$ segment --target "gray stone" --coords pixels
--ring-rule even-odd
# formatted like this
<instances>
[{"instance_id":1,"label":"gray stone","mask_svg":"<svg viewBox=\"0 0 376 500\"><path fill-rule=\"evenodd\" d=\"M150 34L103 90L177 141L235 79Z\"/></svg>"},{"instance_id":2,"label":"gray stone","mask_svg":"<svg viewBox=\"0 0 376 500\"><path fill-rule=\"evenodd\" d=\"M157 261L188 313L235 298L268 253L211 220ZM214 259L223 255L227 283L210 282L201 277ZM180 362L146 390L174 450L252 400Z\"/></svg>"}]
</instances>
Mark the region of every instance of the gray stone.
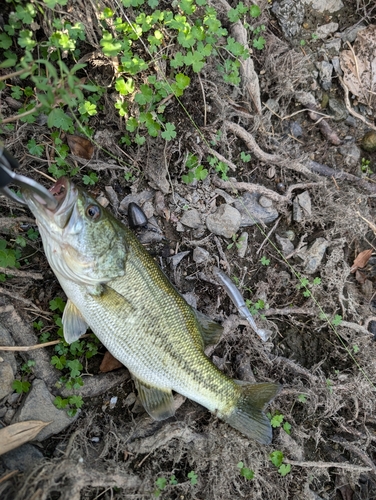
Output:
<instances>
[{"instance_id":1,"label":"gray stone","mask_svg":"<svg viewBox=\"0 0 376 500\"><path fill-rule=\"evenodd\" d=\"M324 90L328 90L331 88L332 82L332 74L333 68L332 64L325 60L323 61L316 62L316 66L319 71L319 75L320 83L322 87Z\"/></svg>"},{"instance_id":2,"label":"gray stone","mask_svg":"<svg viewBox=\"0 0 376 500\"><path fill-rule=\"evenodd\" d=\"M304 3L300 0L283 0L276 2L274 2L271 10L275 15L284 34L288 38L294 37L299 34L301 30L301 26L303 22L305 11Z\"/></svg>"},{"instance_id":3,"label":"gray stone","mask_svg":"<svg viewBox=\"0 0 376 500\"><path fill-rule=\"evenodd\" d=\"M292 136L296 138L298 138L302 136L303 134L303 130L301 126L298 122L295 121L290 123L290 131Z\"/></svg>"},{"instance_id":4,"label":"gray stone","mask_svg":"<svg viewBox=\"0 0 376 500\"><path fill-rule=\"evenodd\" d=\"M205 249L201 247L196 247L193 252L193 259L196 263L197 264L202 264L207 262L210 258L210 253Z\"/></svg>"},{"instance_id":5,"label":"gray stone","mask_svg":"<svg viewBox=\"0 0 376 500\"><path fill-rule=\"evenodd\" d=\"M174 267L175 267L180 264L180 263L186 256L190 254L190 251L182 251L184 252L180 252L172 256L168 259L171 266Z\"/></svg>"},{"instance_id":6,"label":"gray stone","mask_svg":"<svg viewBox=\"0 0 376 500\"><path fill-rule=\"evenodd\" d=\"M264 208L268 208L272 207L272 201L271 199L266 197L267 196L260 196L259 200L258 201L260 205Z\"/></svg>"},{"instance_id":7,"label":"gray stone","mask_svg":"<svg viewBox=\"0 0 376 500\"><path fill-rule=\"evenodd\" d=\"M344 6L342 0L302 0L304 4L306 4L311 5L312 9L317 10L315 11L322 12L327 11L330 13L336 12L343 8Z\"/></svg>"},{"instance_id":8,"label":"gray stone","mask_svg":"<svg viewBox=\"0 0 376 500\"><path fill-rule=\"evenodd\" d=\"M37 462L38 462L44 458L43 454L38 448L34 446L29 443L26 443L17 448L6 453L0 457L0 461L7 469L12 470L18 470L22 472L26 470L35 466Z\"/></svg>"},{"instance_id":9,"label":"gray stone","mask_svg":"<svg viewBox=\"0 0 376 500\"><path fill-rule=\"evenodd\" d=\"M128 206L131 202L135 203L142 207L142 206L145 202L150 201L152 200L154 196L154 192L150 190L145 190L139 193L133 193L128 195L121 201L119 206L119 210L123 212L127 212Z\"/></svg>"},{"instance_id":10,"label":"gray stone","mask_svg":"<svg viewBox=\"0 0 376 500\"><path fill-rule=\"evenodd\" d=\"M254 225L261 222L267 224L274 221L278 218L278 211L274 207L270 207L266 208L262 207L259 202L259 195L254 193L250 193L246 192L243 196L235 201L234 205L236 209L240 212L241 216L241 220L240 227L246 227Z\"/></svg>"},{"instance_id":11,"label":"gray stone","mask_svg":"<svg viewBox=\"0 0 376 500\"><path fill-rule=\"evenodd\" d=\"M357 122L355 118L353 116L349 115L348 116L345 121L346 125L350 126L351 127L356 128L357 126Z\"/></svg>"},{"instance_id":12,"label":"gray stone","mask_svg":"<svg viewBox=\"0 0 376 500\"><path fill-rule=\"evenodd\" d=\"M282 251L283 255L286 256L290 254L294 251L294 246L292 242L287 238L280 237L280 236L276 234L276 240L279 247Z\"/></svg>"},{"instance_id":13,"label":"gray stone","mask_svg":"<svg viewBox=\"0 0 376 500\"><path fill-rule=\"evenodd\" d=\"M63 430L73 422L77 417L79 412L73 417L69 417L64 410L59 410L53 403L54 399L43 380L35 379L32 384L30 392L27 394L20 407L13 418L12 423L30 420L39 420L45 422L52 422L47 426L37 435L36 440L42 441L53 435L57 434Z\"/></svg>"},{"instance_id":14,"label":"gray stone","mask_svg":"<svg viewBox=\"0 0 376 500\"><path fill-rule=\"evenodd\" d=\"M304 191L304 192L297 195L297 198L300 206L303 210L305 215L307 216L311 216L312 215L311 208L311 199L308 191Z\"/></svg>"},{"instance_id":15,"label":"gray stone","mask_svg":"<svg viewBox=\"0 0 376 500\"><path fill-rule=\"evenodd\" d=\"M325 48L328 53L332 56L336 56L334 55L339 54L342 44L342 42L340 38L332 38L332 39L325 42ZM334 64L332 59L332 63L336 72L338 72L337 69L340 70L339 64L336 63Z\"/></svg>"},{"instance_id":16,"label":"gray stone","mask_svg":"<svg viewBox=\"0 0 376 500\"><path fill-rule=\"evenodd\" d=\"M331 33L335 33L338 30L339 24L334 22L333 22L320 26L316 28L315 33L319 39L324 39L328 37Z\"/></svg>"},{"instance_id":17,"label":"gray stone","mask_svg":"<svg viewBox=\"0 0 376 500\"><path fill-rule=\"evenodd\" d=\"M340 154L344 157L344 162L347 166L351 168L356 167L360 167L361 161L361 154L362 154L360 149L354 142L350 142L341 146L339 149Z\"/></svg>"},{"instance_id":18,"label":"gray stone","mask_svg":"<svg viewBox=\"0 0 376 500\"><path fill-rule=\"evenodd\" d=\"M328 241L324 238L317 238L311 246L303 255L305 261L305 265L304 272L308 274L314 274L318 269L322 261L326 251L329 245Z\"/></svg>"},{"instance_id":19,"label":"gray stone","mask_svg":"<svg viewBox=\"0 0 376 500\"><path fill-rule=\"evenodd\" d=\"M235 234L236 234L240 226L241 220L241 215L237 209L227 204L224 204L219 207L215 213L207 216L206 223L208 230L214 234L227 238L231 238Z\"/></svg>"},{"instance_id":20,"label":"gray stone","mask_svg":"<svg viewBox=\"0 0 376 500\"><path fill-rule=\"evenodd\" d=\"M345 30L341 33L341 39L342 39L344 43L348 42L352 44L355 40L359 31L367 27L364 23L360 23L362 24L357 24L350 27Z\"/></svg>"},{"instance_id":21,"label":"gray stone","mask_svg":"<svg viewBox=\"0 0 376 500\"><path fill-rule=\"evenodd\" d=\"M236 246L238 255L240 258L244 258L246 254L248 246L248 233L246 232L242 232L237 241L237 245Z\"/></svg>"},{"instance_id":22,"label":"gray stone","mask_svg":"<svg viewBox=\"0 0 376 500\"><path fill-rule=\"evenodd\" d=\"M328 102L329 110L330 110L334 121L339 121L344 120L348 117L348 112L344 104L341 100L334 98L329 98L329 104Z\"/></svg>"},{"instance_id":23,"label":"gray stone","mask_svg":"<svg viewBox=\"0 0 376 500\"><path fill-rule=\"evenodd\" d=\"M180 220L181 223L185 226L195 229L199 228L202 224L200 214L197 209L192 209L184 212Z\"/></svg>"},{"instance_id":24,"label":"gray stone","mask_svg":"<svg viewBox=\"0 0 376 500\"><path fill-rule=\"evenodd\" d=\"M0 401L7 396L13 391L12 386L14 379L14 375L11 364L4 360L0 356Z\"/></svg>"},{"instance_id":25,"label":"gray stone","mask_svg":"<svg viewBox=\"0 0 376 500\"><path fill-rule=\"evenodd\" d=\"M5 346L14 346L15 344L14 340L12 336L7 329L0 325L0 345ZM17 374L17 364L14 353L9 351L1 351L0 356L2 360L10 364L12 368L14 376Z\"/></svg>"}]
</instances>

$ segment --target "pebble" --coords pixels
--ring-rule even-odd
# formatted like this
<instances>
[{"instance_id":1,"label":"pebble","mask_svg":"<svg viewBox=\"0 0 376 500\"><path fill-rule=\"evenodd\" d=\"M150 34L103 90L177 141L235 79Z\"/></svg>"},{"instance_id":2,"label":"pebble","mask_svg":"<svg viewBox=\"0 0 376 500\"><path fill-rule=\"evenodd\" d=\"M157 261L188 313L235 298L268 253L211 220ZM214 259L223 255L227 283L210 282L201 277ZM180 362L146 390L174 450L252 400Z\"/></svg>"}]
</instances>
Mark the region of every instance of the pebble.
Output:
<instances>
[{"instance_id":1,"label":"pebble","mask_svg":"<svg viewBox=\"0 0 376 500\"><path fill-rule=\"evenodd\" d=\"M276 235L276 241L284 256L286 256L290 254L294 251L294 246L292 242L287 238L282 237L277 234Z\"/></svg>"},{"instance_id":2,"label":"pebble","mask_svg":"<svg viewBox=\"0 0 376 500\"><path fill-rule=\"evenodd\" d=\"M308 216L312 216L311 209L311 201L309 193L306 191L296 196L296 197L293 201L293 220L296 222L300 222L304 220Z\"/></svg>"},{"instance_id":3,"label":"pebble","mask_svg":"<svg viewBox=\"0 0 376 500\"><path fill-rule=\"evenodd\" d=\"M180 252L172 256L168 259L171 266L174 268L178 265L179 265L182 260L188 255L190 254L190 251L182 251L184 252Z\"/></svg>"},{"instance_id":4,"label":"pebble","mask_svg":"<svg viewBox=\"0 0 376 500\"><path fill-rule=\"evenodd\" d=\"M30 391L23 400L12 421L14 423L29 420L40 420L44 422L52 422L47 426L36 436L36 441L42 441L53 435L57 434L63 430L73 422L78 417L78 413L73 417L69 417L64 410L60 410L53 404L54 398L49 391L44 381L36 378L32 383Z\"/></svg>"},{"instance_id":5,"label":"pebble","mask_svg":"<svg viewBox=\"0 0 376 500\"><path fill-rule=\"evenodd\" d=\"M14 375L12 367L10 363L4 360L0 362L0 401L14 391L13 390L12 386L14 379Z\"/></svg>"},{"instance_id":6,"label":"pebble","mask_svg":"<svg viewBox=\"0 0 376 500\"><path fill-rule=\"evenodd\" d=\"M266 208L261 206L259 202L259 196L255 193L250 193L246 192L242 197L235 201L234 205L236 209L240 212L241 216L241 220L240 227L246 227L254 225L261 222L267 224L272 222L278 218L278 212L275 208L271 206Z\"/></svg>"},{"instance_id":7,"label":"pebble","mask_svg":"<svg viewBox=\"0 0 376 500\"><path fill-rule=\"evenodd\" d=\"M319 72L320 83L323 89L327 91L331 88L332 82L332 77L333 65L327 61L323 60L325 61L320 61L315 64Z\"/></svg>"},{"instance_id":8,"label":"pebble","mask_svg":"<svg viewBox=\"0 0 376 500\"><path fill-rule=\"evenodd\" d=\"M36 447L30 444L31 443L26 443L17 448L6 453L0 457L0 462L4 465L6 469L13 470L18 470L21 472L23 472L30 468L35 467L36 463L42 460L44 457L43 453Z\"/></svg>"},{"instance_id":9,"label":"pebble","mask_svg":"<svg viewBox=\"0 0 376 500\"><path fill-rule=\"evenodd\" d=\"M121 211L127 213L129 203L133 202L142 207L145 202L150 201L152 200L154 196L154 192L150 190L145 190L139 193L133 193L128 195L120 202L119 209Z\"/></svg>"},{"instance_id":10,"label":"pebble","mask_svg":"<svg viewBox=\"0 0 376 500\"><path fill-rule=\"evenodd\" d=\"M304 4L302 0L282 0L274 2L272 7L272 11L276 17L281 28L284 34L288 38L292 38L300 33L305 13L305 9Z\"/></svg>"},{"instance_id":11,"label":"pebble","mask_svg":"<svg viewBox=\"0 0 376 500\"><path fill-rule=\"evenodd\" d=\"M244 258L246 254L248 246L248 237L249 237L247 232L242 232L238 238L236 247L238 255L240 258Z\"/></svg>"},{"instance_id":12,"label":"pebble","mask_svg":"<svg viewBox=\"0 0 376 500\"><path fill-rule=\"evenodd\" d=\"M295 121L290 123L290 131L292 136L296 138L302 137L303 133L303 130L301 126L298 122Z\"/></svg>"},{"instance_id":13,"label":"pebble","mask_svg":"<svg viewBox=\"0 0 376 500\"><path fill-rule=\"evenodd\" d=\"M344 6L342 0L302 0L304 4L309 4L312 9L322 13L327 10L330 13L336 12L343 8Z\"/></svg>"},{"instance_id":14,"label":"pebble","mask_svg":"<svg viewBox=\"0 0 376 500\"><path fill-rule=\"evenodd\" d=\"M240 226L241 220L242 219L241 215L237 209L227 204L222 204L217 210L216 212L207 216L206 223L208 230L212 233L227 238L231 238L235 234L236 234Z\"/></svg>"},{"instance_id":15,"label":"pebble","mask_svg":"<svg viewBox=\"0 0 376 500\"><path fill-rule=\"evenodd\" d=\"M361 150L354 142L350 142L341 146L339 149L340 154L343 156L344 162L347 166L351 168L356 167L360 168L361 160Z\"/></svg>"},{"instance_id":16,"label":"pebble","mask_svg":"<svg viewBox=\"0 0 376 500\"><path fill-rule=\"evenodd\" d=\"M348 117L348 112L343 102L344 101L339 100L335 98L329 98L329 102L328 104L330 112L331 110L332 117L334 121L339 121L344 120Z\"/></svg>"},{"instance_id":17,"label":"pebble","mask_svg":"<svg viewBox=\"0 0 376 500\"><path fill-rule=\"evenodd\" d=\"M272 206L272 201L271 199L264 196L260 196L259 200L258 200L260 205L264 208L268 208Z\"/></svg>"},{"instance_id":18,"label":"pebble","mask_svg":"<svg viewBox=\"0 0 376 500\"><path fill-rule=\"evenodd\" d=\"M355 40L359 31L367 27L366 26L365 24L361 23L362 24L356 24L344 30L341 34L341 39L342 39L344 43L348 42L352 44Z\"/></svg>"},{"instance_id":19,"label":"pebble","mask_svg":"<svg viewBox=\"0 0 376 500\"><path fill-rule=\"evenodd\" d=\"M196 263L197 264L202 264L208 262L210 259L210 253L205 249L201 247L196 247L193 252L193 259Z\"/></svg>"},{"instance_id":20,"label":"pebble","mask_svg":"<svg viewBox=\"0 0 376 500\"><path fill-rule=\"evenodd\" d=\"M201 220L200 214L197 209L192 209L184 212L180 220L181 224L190 228L195 229L199 228L202 225Z\"/></svg>"},{"instance_id":21,"label":"pebble","mask_svg":"<svg viewBox=\"0 0 376 500\"><path fill-rule=\"evenodd\" d=\"M327 24L319 26L316 28L315 33L316 34L318 39L324 39L328 37L331 33L334 33L338 31L339 25L338 23L332 22Z\"/></svg>"},{"instance_id":22,"label":"pebble","mask_svg":"<svg viewBox=\"0 0 376 500\"><path fill-rule=\"evenodd\" d=\"M326 251L329 245L328 241L324 238L317 238L310 247L309 249L304 252L298 254L305 260L305 265L304 272L308 274L314 274L318 269L322 261Z\"/></svg>"}]
</instances>

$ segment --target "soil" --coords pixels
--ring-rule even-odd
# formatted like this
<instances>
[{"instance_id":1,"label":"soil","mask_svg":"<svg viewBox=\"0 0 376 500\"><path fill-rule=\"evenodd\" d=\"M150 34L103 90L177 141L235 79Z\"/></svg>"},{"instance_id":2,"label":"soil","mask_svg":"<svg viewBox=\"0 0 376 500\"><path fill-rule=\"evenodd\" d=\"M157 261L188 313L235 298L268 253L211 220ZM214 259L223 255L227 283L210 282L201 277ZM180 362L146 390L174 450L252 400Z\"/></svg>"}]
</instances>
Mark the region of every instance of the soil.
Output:
<instances>
[{"instance_id":1,"label":"soil","mask_svg":"<svg viewBox=\"0 0 376 500\"><path fill-rule=\"evenodd\" d=\"M197 308L225 325L223 339L208 353L215 363L232 378L257 382L278 381L284 388L267 409L271 416L283 415L283 424L274 428L272 445L264 446L252 442L198 405L177 395L177 414L165 422L153 422L144 412L128 373L123 367L117 380L103 376L102 391L83 392L85 403L76 420L65 430L36 445L44 457L14 475L4 459L0 469L0 496L6 500L125 499L163 498L168 499L223 500L227 499L376 500L375 307L373 302L375 266L372 257L358 273L349 272L357 255L365 249L375 249L375 185L376 152L359 151L360 141L370 127L363 121L348 114L339 121L324 117L330 129L323 130L321 113L330 114L330 110L319 105L334 98L346 109L346 95L340 80L333 72L330 90L322 90L316 64L325 58L325 41L311 38L318 26L331 22L340 23L332 39L351 26L376 23L373 2L347 0L342 10L330 16L307 7L303 33L286 40L275 17L263 1L266 48L252 53L258 78L263 112L259 115L245 90L225 84L209 61L199 77L192 73L190 86L179 101L171 100L166 118L176 125L177 137L170 142L150 137L143 146L118 147L125 126L113 110L113 100L107 99L102 114L90 120L98 144L91 163L81 159L82 174L96 171L100 181L88 190L94 196L107 198L116 217L127 223L127 214L121 202L128 195L144 194L138 199L150 219L148 227L136 233L179 291L195 300ZM208 155L202 136L210 143L221 130L221 138L211 147L236 167L223 190L233 197L244 194L239 183L263 187L286 201L273 202L280 215L277 222L247 226L248 246L244 259L230 240L210 233L206 228L190 229L179 222L186 208L196 208L204 218L227 200L217 191L218 175L211 170L206 180L182 183L187 153L194 153L200 160ZM28 242L29 258L21 268L26 275L9 277L0 289L2 315L12 306L26 326L43 319L45 331L56 332L48 302L63 294L44 256L41 241ZM43 182L29 167L47 172L46 162L27 156L26 141L50 136L47 125L16 124L15 129L4 136L9 151L23 163L20 172ZM237 284L245 298L254 304L261 300L264 306L254 314L258 326L273 331L267 343L257 337L213 277L212 266L219 265ZM8 242L35 225L27 210L1 197L0 233ZM321 237L327 241L326 253L312 274L306 275L302 248L309 248ZM293 201L306 190L309 194L312 209L298 221L293 218ZM1 422L6 424L23 399L12 394L0 402ZM105 350L101 347L85 368L89 377L96 379ZM123 168L104 153L107 149L133 166L131 180L125 180ZM270 461L270 454L280 450L291 469L286 475ZM112 81L106 66L91 65L91 78ZM209 251L210 259L201 265L194 261L191 252L199 245ZM275 236L292 239L295 251L283 256ZM227 126L228 121L238 125L255 140L256 147ZM374 109L359 106L359 113L374 126ZM314 111L301 101L304 92L313 94L316 104ZM19 368L27 359L35 359L34 351L18 354ZM252 480L243 477L239 463L255 472ZM186 250L190 252L177 265L170 257ZM363 172L361 157L369 161L371 172ZM250 162L240 162L241 151L251 154ZM43 280L32 279L26 273L42 273ZM302 277L308 277L308 288L302 287ZM167 485L162 488L158 478L167 478ZM9 225L10 214L19 224ZM46 349L48 358L54 354L52 347ZM50 392L57 394L56 386L49 384ZM301 133L294 137L295 126L299 125ZM146 202L145 190L153 194ZM70 156L72 165L81 160ZM4 105L3 114L13 112ZM80 185L80 173L73 180ZM353 162L353 151L360 153Z\"/></svg>"}]
</instances>

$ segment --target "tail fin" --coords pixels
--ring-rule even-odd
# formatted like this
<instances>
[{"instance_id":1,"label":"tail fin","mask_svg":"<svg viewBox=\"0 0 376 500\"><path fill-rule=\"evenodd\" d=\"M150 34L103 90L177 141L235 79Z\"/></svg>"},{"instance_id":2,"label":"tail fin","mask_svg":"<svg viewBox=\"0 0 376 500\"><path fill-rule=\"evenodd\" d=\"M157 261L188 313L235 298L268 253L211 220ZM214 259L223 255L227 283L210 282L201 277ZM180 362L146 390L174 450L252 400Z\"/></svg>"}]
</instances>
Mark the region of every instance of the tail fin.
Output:
<instances>
[{"instance_id":1,"label":"tail fin","mask_svg":"<svg viewBox=\"0 0 376 500\"><path fill-rule=\"evenodd\" d=\"M263 411L264 406L274 398L278 393L281 387L280 385L271 383L247 384L241 383L241 392L237 403L233 411L229 414L222 417L228 424L238 430L245 435L257 441L262 444L269 444L272 439L272 430L270 422Z\"/></svg>"}]
</instances>

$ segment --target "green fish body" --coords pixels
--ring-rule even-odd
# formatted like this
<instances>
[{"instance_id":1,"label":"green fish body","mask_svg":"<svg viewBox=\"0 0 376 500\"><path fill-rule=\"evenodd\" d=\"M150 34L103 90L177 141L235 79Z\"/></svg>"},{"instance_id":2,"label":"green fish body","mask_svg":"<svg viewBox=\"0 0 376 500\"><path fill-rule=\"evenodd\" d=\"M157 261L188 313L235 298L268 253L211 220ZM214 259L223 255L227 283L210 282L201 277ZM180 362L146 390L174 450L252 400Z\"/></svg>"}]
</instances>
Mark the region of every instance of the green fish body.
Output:
<instances>
[{"instance_id":1,"label":"green fish body","mask_svg":"<svg viewBox=\"0 0 376 500\"><path fill-rule=\"evenodd\" d=\"M262 409L277 393L280 386L270 383L251 384L232 380L220 371L205 355L203 348L218 341L222 328L203 314L191 308L171 284L131 231L118 221L85 192L77 188L68 179L60 179L51 190L59 202L56 210L52 211L41 205L31 191L24 191L23 195L37 220L47 259L68 298L62 321L66 342L73 343L90 327L111 354L125 365L133 376L140 399L149 415L159 421L174 415L173 390L202 405L242 433L262 443L270 443L272 436L270 423Z\"/></svg>"}]
</instances>

